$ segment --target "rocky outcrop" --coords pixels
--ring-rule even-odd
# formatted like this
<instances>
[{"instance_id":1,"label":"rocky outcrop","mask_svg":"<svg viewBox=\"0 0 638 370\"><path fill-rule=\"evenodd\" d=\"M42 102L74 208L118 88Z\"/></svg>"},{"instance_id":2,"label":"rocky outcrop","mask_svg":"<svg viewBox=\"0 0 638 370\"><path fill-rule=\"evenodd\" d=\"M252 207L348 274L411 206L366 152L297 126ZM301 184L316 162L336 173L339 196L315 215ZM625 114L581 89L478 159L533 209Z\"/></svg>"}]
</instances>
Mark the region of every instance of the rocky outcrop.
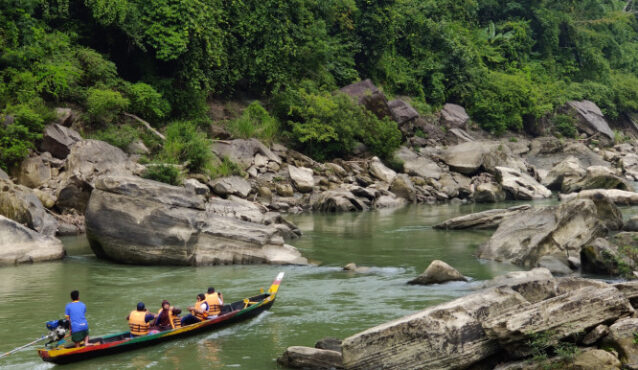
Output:
<instances>
[{"instance_id":1,"label":"rocky outcrop","mask_svg":"<svg viewBox=\"0 0 638 370\"><path fill-rule=\"evenodd\" d=\"M604 116L599 107L594 103L587 100L581 101L569 101L563 109L563 110L576 118L576 123L578 130L585 133L590 136L598 134L601 139L609 143L613 142L614 134L604 117Z\"/></svg>"},{"instance_id":2,"label":"rocky outcrop","mask_svg":"<svg viewBox=\"0 0 638 370\"><path fill-rule=\"evenodd\" d=\"M293 369L343 369L341 353L336 351L300 346L294 346L292 347L288 347L281 357L277 358L277 363L282 366Z\"/></svg>"},{"instance_id":3,"label":"rocky outcrop","mask_svg":"<svg viewBox=\"0 0 638 370\"><path fill-rule=\"evenodd\" d=\"M496 167L496 178L499 183L507 195L507 199L518 200L530 200L547 198L551 196L551 191L539 183L533 178L526 173L521 172L520 170L504 167Z\"/></svg>"},{"instance_id":4,"label":"rocky outcrop","mask_svg":"<svg viewBox=\"0 0 638 370\"><path fill-rule=\"evenodd\" d=\"M0 214L47 236L53 236L57 228L57 224L55 220L46 210L39 199L32 190L24 186L14 184L7 180L0 180Z\"/></svg>"},{"instance_id":5,"label":"rocky outcrop","mask_svg":"<svg viewBox=\"0 0 638 370\"><path fill-rule=\"evenodd\" d=\"M0 250L0 266L47 261L60 259L64 257L65 253L62 243L56 238L38 233L4 216L0 216Z\"/></svg>"},{"instance_id":6,"label":"rocky outcrop","mask_svg":"<svg viewBox=\"0 0 638 370\"><path fill-rule=\"evenodd\" d=\"M589 190L584 190L577 193L561 194L559 196L560 201L570 201L574 199L593 199L599 197L603 197L609 199L617 205L638 205L638 193L632 191L628 191L613 189L593 189Z\"/></svg>"},{"instance_id":7,"label":"rocky outcrop","mask_svg":"<svg viewBox=\"0 0 638 370\"><path fill-rule=\"evenodd\" d=\"M230 141L215 141L212 146L212 150L220 159L225 157L233 162L240 165L242 169L246 170L253 165L257 154L264 156L269 161L271 161L277 164L281 164L281 158L259 141L255 139L238 139Z\"/></svg>"},{"instance_id":8,"label":"rocky outcrop","mask_svg":"<svg viewBox=\"0 0 638 370\"><path fill-rule=\"evenodd\" d=\"M55 157L61 159L65 159L70 152L72 146L76 143L82 141L82 137L74 130L58 124L53 124L45 127L42 140L40 147L41 151L50 153Z\"/></svg>"},{"instance_id":9,"label":"rocky outcrop","mask_svg":"<svg viewBox=\"0 0 638 370\"><path fill-rule=\"evenodd\" d=\"M442 261L438 260L433 260L423 273L414 279L409 281L408 284L417 285L422 285L437 284L452 281L468 281L459 271Z\"/></svg>"},{"instance_id":10,"label":"rocky outcrop","mask_svg":"<svg viewBox=\"0 0 638 370\"><path fill-rule=\"evenodd\" d=\"M425 179L432 178L437 180L440 179L442 171L440 167L434 161L429 158L417 155L415 152L405 147L401 147L395 152L394 157L403 162L403 166L405 173L411 176L419 176Z\"/></svg>"},{"instance_id":11,"label":"rocky outcrop","mask_svg":"<svg viewBox=\"0 0 638 370\"><path fill-rule=\"evenodd\" d=\"M294 247L285 244L279 230L271 224L267 225L242 220L246 216L230 217L219 215L215 209L209 209L203 197L185 189L135 177L119 176L105 176L97 181L86 212L86 229L91 248L98 257L111 259L122 263L141 264L195 265L269 263L280 264L302 264L307 262Z\"/></svg>"},{"instance_id":12,"label":"rocky outcrop","mask_svg":"<svg viewBox=\"0 0 638 370\"><path fill-rule=\"evenodd\" d=\"M608 223L615 224L622 223L622 217L616 207L611 204L606 198L594 201L587 199L579 199L553 207L535 208L522 212L503 221L487 243L483 244L479 249L478 258L488 259L533 267L543 255L552 255L566 260L571 257L579 259L582 247L596 238L606 235L608 231Z\"/></svg>"},{"instance_id":13,"label":"rocky outcrop","mask_svg":"<svg viewBox=\"0 0 638 370\"><path fill-rule=\"evenodd\" d=\"M419 117L419 113L408 103L400 99L394 99L396 100L389 101L388 104L393 120L397 122L400 126Z\"/></svg>"},{"instance_id":14,"label":"rocky outcrop","mask_svg":"<svg viewBox=\"0 0 638 370\"><path fill-rule=\"evenodd\" d=\"M396 176L396 172L389 168L384 165L377 157L373 157L369 164L369 171L372 176L388 184L391 184Z\"/></svg>"},{"instance_id":15,"label":"rocky outcrop","mask_svg":"<svg viewBox=\"0 0 638 370\"><path fill-rule=\"evenodd\" d=\"M576 181L570 181L564 182L561 186L561 190L567 193L576 192L589 189L609 189L630 190L631 187L627 181L613 173L609 168L602 166L591 166L586 169L586 173L581 178Z\"/></svg>"},{"instance_id":16,"label":"rocky outcrop","mask_svg":"<svg viewBox=\"0 0 638 370\"><path fill-rule=\"evenodd\" d=\"M438 229L454 230L474 228L477 229L487 229L496 228L504 220L523 211L531 209L531 205L522 205L504 209L494 209L452 218L432 227Z\"/></svg>"},{"instance_id":17,"label":"rocky outcrop","mask_svg":"<svg viewBox=\"0 0 638 370\"><path fill-rule=\"evenodd\" d=\"M566 192L563 187L576 182L585 176L586 172L585 168L583 168L579 160L575 156L570 156L559 163L552 167L547 176L543 179L542 184L548 188L554 190L561 190L562 192Z\"/></svg>"},{"instance_id":18,"label":"rocky outcrop","mask_svg":"<svg viewBox=\"0 0 638 370\"><path fill-rule=\"evenodd\" d=\"M375 114L378 118L390 117L391 113L387 99L383 93L368 79L345 86L339 91L346 94L354 99L357 103L362 105Z\"/></svg>"},{"instance_id":19,"label":"rocky outcrop","mask_svg":"<svg viewBox=\"0 0 638 370\"><path fill-rule=\"evenodd\" d=\"M455 104L448 103L443 106L441 111L440 122L442 125L450 129L457 129L455 128L465 129L468 122L469 122L470 118L463 107Z\"/></svg>"}]
</instances>

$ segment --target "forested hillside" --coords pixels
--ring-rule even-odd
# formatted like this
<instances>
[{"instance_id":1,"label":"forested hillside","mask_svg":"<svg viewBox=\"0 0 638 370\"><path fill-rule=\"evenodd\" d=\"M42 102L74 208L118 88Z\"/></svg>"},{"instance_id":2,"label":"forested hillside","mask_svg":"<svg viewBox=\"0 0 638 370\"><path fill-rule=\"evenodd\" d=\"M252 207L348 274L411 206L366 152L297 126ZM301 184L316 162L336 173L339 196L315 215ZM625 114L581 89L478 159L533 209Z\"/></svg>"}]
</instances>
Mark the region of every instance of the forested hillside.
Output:
<instances>
[{"instance_id":1,"label":"forested hillside","mask_svg":"<svg viewBox=\"0 0 638 370\"><path fill-rule=\"evenodd\" d=\"M267 141L279 138L318 158L346 155L355 141L364 141L376 154L385 155L401 143L396 124L375 117L333 91L358 79L370 78L390 95L407 95L422 113L430 112L447 102L461 103L483 128L496 134L520 129L538 119L555 120L566 137L574 133L555 109L569 99L591 99L613 120L627 112L638 111L638 5L624 0L317 0L1 0L0 5L0 108L4 122L0 127L0 162L6 169L26 157L47 121L52 120L52 107L69 105L83 110L87 132L116 141L141 135L133 127L119 125L122 111L138 115L168 133L165 145L149 143L155 158L164 162L186 160L193 171L212 171L206 140L196 131L209 124L207 98L258 97L263 104L255 103L231 126L237 136L257 136Z\"/></svg>"}]
</instances>

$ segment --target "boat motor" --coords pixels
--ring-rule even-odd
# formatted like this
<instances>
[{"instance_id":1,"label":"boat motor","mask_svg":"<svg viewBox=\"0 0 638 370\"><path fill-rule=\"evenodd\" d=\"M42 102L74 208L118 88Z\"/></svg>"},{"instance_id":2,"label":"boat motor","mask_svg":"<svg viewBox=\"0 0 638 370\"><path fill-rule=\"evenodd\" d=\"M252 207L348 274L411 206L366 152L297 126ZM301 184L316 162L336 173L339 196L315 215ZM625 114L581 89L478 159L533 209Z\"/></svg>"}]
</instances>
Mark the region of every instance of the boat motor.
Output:
<instances>
[{"instance_id":1,"label":"boat motor","mask_svg":"<svg viewBox=\"0 0 638 370\"><path fill-rule=\"evenodd\" d=\"M54 320L46 322L46 327L49 331L46 337L49 341L45 344L49 344L53 342L57 342L64 338L70 328L70 323L68 319L61 319L59 320Z\"/></svg>"}]
</instances>

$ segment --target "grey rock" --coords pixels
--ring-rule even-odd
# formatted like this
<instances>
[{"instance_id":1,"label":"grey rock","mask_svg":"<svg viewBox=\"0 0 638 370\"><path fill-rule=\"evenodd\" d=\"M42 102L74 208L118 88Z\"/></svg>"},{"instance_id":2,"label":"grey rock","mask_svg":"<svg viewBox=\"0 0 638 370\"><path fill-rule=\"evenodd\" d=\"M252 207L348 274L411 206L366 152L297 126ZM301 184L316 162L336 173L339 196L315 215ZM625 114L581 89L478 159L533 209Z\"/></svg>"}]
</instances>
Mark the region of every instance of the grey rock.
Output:
<instances>
[{"instance_id":1,"label":"grey rock","mask_svg":"<svg viewBox=\"0 0 638 370\"><path fill-rule=\"evenodd\" d=\"M202 197L182 188L138 178L109 176L101 178L96 184L96 189L92 192L85 216L87 236L92 249L98 257L131 264L199 265L265 263L278 264L302 264L307 262L294 247L284 244L282 236L275 227L218 215L205 205ZM235 198L230 202L241 203L241 199Z\"/></svg>"},{"instance_id":2,"label":"grey rock","mask_svg":"<svg viewBox=\"0 0 638 370\"><path fill-rule=\"evenodd\" d=\"M455 104L448 103L443 106L443 108L441 111L441 115L440 120L441 124L446 127L451 129L458 128L465 129L466 125L470 118L463 107Z\"/></svg>"},{"instance_id":3,"label":"grey rock","mask_svg":"<svg viewBox=\"0 0 638 370\"><path fill-rule=\"evenodd\" d=\"M620 359L625 368L634 369L638 369L638 348L634 341L635 335L638 331L638 318L624 318L617 321L609 327L609 334L605 341L610 343L618 352L620 356Z\"/></svg>"},{"instance_id":4,"label":"grey rock","mask_svg":"<svg viewBox=\"0 0 638 370\"><path fill-rule=\"evenodd\" d=\"M447 220L442 223L432 226L436 229L447 229L454 230L474 228L477 229L485 229L496 228L503 220L508 218L523 211L530 209L531 205L522 205L504 209L494 209L470 214L457 217Z\"/></svg>"},{"instance_id":5,"label":"grey rock","mask_svg":"<svg viewBox=\"0 0 638 370\"><path fill-rule=\"evenodd\" d=\"M65 159L70 152L72 146L76 143L82 141L82 137L75 131L69 128L56 124L52 124L45 127L42 140L40 147L41 151L45 151L51 153L55 158Z\"/></svg>"},{"instance_id":6,"label":"grey rock","mask_svg":"<svg viewBox=\"0 0 638 370\"><path fill-rule=\"evenodd\" d=\"M579 199L557 206L527 210L502 221L490 240L479 248L479 258L503 261L530 267L536 265L540 257L547 255L561 256L566 259L572 256L579 256L582 246L599 237L606 235L607 231L606 222L611 221L602 219L602 216L609 217L607 214L601 215L594 201L586 199Z\"/></svg>"},{"instance_id":7,"label":"grey rock","mask_svg":"<svg viewBox=\"0 0 638 370\"><path fill-rule=\"evenodd\" d=\"M341 340L337 338L330 337L326 337L316 342L315 347L315 348L329 350L336 351L340 353L341 351L341 346L342 340Z\"/></svg>"},{"instance_id":8,"label":"grey rock","mask_svg":"<svg viewBox=\"0 0 638 370\"><path fill-rule=\"evenodd\" d=\"M369 164L369 170L370 174L376 178L389 184L391 184L396 176L396 172L391 169L387 167L381 162L379 158L373 157Z\"/></svg>"},{"instance_id":9,"label":"grey rock","mask_svg":"<svg viewBox=\"0 0 638 370\"><path fill-rule=\"evenodd\" d=\"M279 196L286 197L291 197L294 195L294 191L293 187L289 184L276 184L276 191Z\"/></svg>"},{"instance_id":10,"label":"grey rock","mask_svg":"<svg viewBox=\"0 0 638 370\"><path fill-rule=\"evenodd\" d=\"M237 176L230 176L209 181L209 185L215 194L226 197L230 195L236 195L245 199L251 191L251 186L249 182L241 177Z\"/></svg>"},{"instance_id":11,"label":"grey rock","mask_svg":"<svg viewBox=\"0 0 638 370\"><path fill-rule=\"evenodd\" d=\"M511 155L510 149L505 145L498 142L489 141L487 142L468 142L449 147L441 153L441 159L449 166L451 170L465 175L470 176L482 171L494 172L497 166L505 166L519 169L520 164Z\"/></svg>"},{"instance_id":12,"label":"grey rock","mask_svg":"<svg viewBox=\"0 0 638 370\"><path fill-rule=\"evenodd\" d=\"M553 356L542 360L536 361L530 359L496 365L493 370L535 370L556 369L591 370L607 369L609 370L616 369L621 370L621 363L614 354L604 350L592 348L579 348L571 359L559 356Z\"/></svg>"},{"instance_id":13,"label":"grey rock","mask_svg":"<svg viewBox=\"0 0 638 370\"><path fill-rule=\"evenodd\" d=\"M409 201L410 202L414 202L416 199L416 190L413 184L408 175L404 174L398 174L394 179L389 190L396 195Z\"/></svg>"},{"instance_id":14,"label":"grey rock","mask_svg":"<svg viewBox=\"0 0 638 370\"><path fill-rule=\"evenodd\" d=\"M417 285L415 284L422 285L437 284L452 281L468 281L460 272L441 260L433 260L423 273L414 279L408 282L408 284Z\"/></svg>"},{"instance_id":15,"label":"grey rock","mask_svg":"<svg viewBox=\"0 0 638 370\"><path fill-rule=\"evenodd\" d=\"M539 183L533 178L527 174L515 169L503 167L496 167L496 178L506 193L509 199L516 200L525 200L542 199L551 197L551 191Z\"/></svg>"},{"instance_id":16,"label":"grey rock","mask_svg":"<svg viewBox=\"0 0 638 370\"><path fill-rule=\"evenodd\" d=\"M562 191L567 193L590 189L609 189L630 190L631 186L627 181L613 173L609 168L602 166L592 166L588 167L584 176L577 181L573 181L563 182L561 189Z\"/></svg>"},{"instance_id":17,"label":"grey rock","mask_svg":"<svg viewBox=\"0 0 638 370\"><path fill-rule=\"evenodd\" d=\"M613 189L592 189L588 190L583 190L577 193L561 194L559 196L560 201L570 201L574 199L592 199L601 197L609 199L617 205L638 205L638 193L632 191L628 191Z\"/></svg>"},{"instance_id":18,"label":"grey rock","mask_svg":"<svg viewBox=\"0 0 638 370\"><path fill-rule=\"evenodd\" d=\"M573 156L570 156L559 163L552 167L547 176L543 179L542 184L553 190L562 190L564 184L575 183L587 174L585 169L577 158Z\"/></svg>"},{"instance_id":19,"label":"grey rock","mask_svg":"<svg viewBox=\"0 0 638 370\"><path fill-rule=\"evenodd\" d=\"M613 142L614 134L604 117L604 116L599 107L594 103L587 100L581 101L569 101L563 109L565 111L572 113L576 118L577 129L589 135L599 134L609 142Z\"/></svg>"},{"instance_id":20,"label":"grey rock","mask_svg":"<svg viewBox=\"0 0 638 370\"><path fill-rule=\"evenodd\" d=\"M65 254L61 241L51 236L47 236L36 232L4 216L0 216L0 266L55 260L63 258Z\"/></svg>"},{"instance_id":21,"label":"grey rock","mask_svg":"<svg viewBox=\"0 0 638 370\"><path fill-rule=\"evenodd\" d=\"M284 353L277 360L278 364L285 367L295 369L343 369L342 358L341 353L336 351L300 346L295 346L291 347L288 347Z\"/></svg>"},{"instance_id":22,"label":"grey rock","mask_svg":"<svg viewBox=\"0 0 638 370\"><path fill-rule=\"evenodd\" d=\"M275 154L262 143L255 139L237 139L230 141L215 141L212 146L212 150L219 158L227 157L233 162L241 166L241 168L245 170L252 166L256 154L260 154L266 157L271 161L281 164L282 162L280 157Z\"/></svg>"},{"instance_id":23,"label":"grey rock","mask_svg":"<svg viewBox=\"0 0 638 370\"><path fill-rule=\"evenodd\" d=\"M18 177L18 182L23 185L32 188L36 188L47 182L52 176L50 163L43 161L41 156L32 157L26 158L21 164Z\"/></svg>"},{"instance_id":24,"label":"grey rock","mask_svg":"<svg viewBox=\"0 0 638 370\"><path fill-rule=\"evenodd\" d=\"M634 232L638 231L638 215L633 215L628 221L624 223L623 230L626 231Z\"/></svg>"},{"instance_id":25,"label":"grey rock","mask_svg":"<svg viewBox=\"0 0 638 370\"><path fill-rule=\"evenodd\" d=\"M609 326L602 324L597 326L586 334L582 340L582 344L589 346L594 344L604 337L609 333Z\"/></svg>"},{"instance_id":26,"label":"grey rock","mask_svg":"<svg viewBox=\"0 0 638 370\"><path fill-rule=\"evenodd\" d=\"M397 197L393 195L382 195L375 199L373 206L375 209L390 208L396 208L405 206L407 202L405 199Z\"/></svg>"},{"instance_id":27,"label":"grey rock","mask_svg":"<svg viewBox=\"0 0 638 370\"><path fill-rule=\"evenodd\" d=\"M126 148L126 152L129 154L141 155L145 155L150 154L150 151L146 146L141 140L137 140L130 143Z\"/></svg>"},{"instance_id":28,"label":"grey rock","mask_svg":"<svg viewBox=\"0 0 638 370\"><path fill-rule=\"evenodd\" d=\"M345 189L336 189L334 190L329 190L321 193L311 200L311 207L315 210L325 212L342 212L359 211L368 209L368 206L349 191Z\"/></svg>"},{"instance_id":29,"label":"grey rock","mask_svg":"<svg viewBox=\"0 0 638 370\"><path fill-rule=\"evenodd\" d=\"M605 239L603 238L597 238L583 247L581 254L582 266L583 271L587 272L607 274L617 275L619 273L618 266L618 261L622 260L617 247Z\"/></svg>"},{"instance_id":30,"label":"grey rock","mask_svg":"<svg viewBox=\"0 0 638 370\"><path fill-rule=\"evenodd\" d=\"M195 194L205 196L203 197L208 197L210 194L210 188L196 179L192 178L190 178L183 181L183 186L189 191Z\"/></svg>"},{"instance_id":31,"label":"grey rock","mask_svg":"<svg viewBox=\"0 0 638 370\"><path fill-rule=\"evenodd\" d=\"M419 117L419 114L409 103L399 99L395 99L388 102L388 106L390 110L392 118L400 125L413 120Z\"/></svg>"},{"instance_id":32,"label":"grey rock","mask_svg":"<svg viewBox=\"0 0 638 370\"><path fill-rule=\"evenodd\" d=\"M555 256L546 255L540 257L537 263L538 267L546 268L554 275L568 275L573 273L566 258L559 258Z\"/></svg>"},{"instance_id":33,"label":"grey rock","mask_svg":"<svg viewBox=\"0 0 638 370\"><path fill-rule=\"evenodd\" d=\"M10 219L26 226L46 236L53 236L57 228L57 221L48 213L39 199L32 190L24 186L15 184L6 180L0 180L0 214Z\"/></svg>"},{"instance_id":34,"label":"grey rock","mask_svg":"<svg viewBox=\"0 0 638 370\"><path fill-rule=\"evenodd\" d=\"M506 194L503 189L498 183L492 182L488 182L486 183L482 183L477 186L474 195L474 200L478 203L494 203L504 201L506 198Z\"/></svg>"},{"instance_id":35,"label":"grey rock","mask_svg":"<svg viewBox=\"0 0 638 370\"><path fill-rule=\"evenodd\" d=\"M531 303L536 303L553 297L558 294L558 283L549 270L545 268L535 268L528 271L516 271L510 272L504 275L500 275L484 283L484 287L489 288L508 288L523 296L525 300Z\"/></svg>"},{"instance_id":36,"label":"grey rock","mask_svg":"<svg viewBox=\"0 0 638 370\"><path fill-rule=\"evenodd\" d=\"M6 180L10 181L10 178L7 173L0 168L0 180Z\"/></svg>"},{"instance_id":37,"label":"grey rock","mask_svg":"<svg viewBox=\"0 0 638 370\"><path fill-rule=\"evenodd\" d=\"M314 185L313 170L308 168L300 167L296 167L292 165L288 165L288 172L291 180L294 186L299 192L304 193L308 193L313 191Z\"/></svg>"},{"instance_id":38,"label":"grey rock","mask_svg":"<svg viewBox=\"0 0 638 370\"><path fill-rule=\"evenodd\" d=\"M359 104L364 106L379 118L390 117L391 113L389 108L387 99L383 93L368 79L345 86L339 91L350 96Z\"/></svg>"}]
</instances>

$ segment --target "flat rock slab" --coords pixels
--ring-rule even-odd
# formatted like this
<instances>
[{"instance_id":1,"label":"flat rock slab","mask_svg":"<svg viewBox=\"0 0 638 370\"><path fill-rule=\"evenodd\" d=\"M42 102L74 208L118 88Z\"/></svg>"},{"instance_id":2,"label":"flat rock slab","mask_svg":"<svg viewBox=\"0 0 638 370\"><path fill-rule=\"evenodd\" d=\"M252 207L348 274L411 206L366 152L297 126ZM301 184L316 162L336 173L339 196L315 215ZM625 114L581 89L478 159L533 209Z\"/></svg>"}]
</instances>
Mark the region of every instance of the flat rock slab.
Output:
<instances>
[{"instance_id":1,"label":"flat rock slab","mask_svg":"<svg viewBox=\"0 0 638 370\"><path fill-rule=\"evenodd\" d=\"M606 288L586 287L518 309L512 312L485 320L482 324L486 334L490 338L498 340L504 349L514 356L525 356L530 354L529 340L537 333L545 333L549 338L549 342L555 342L603 323L615 320L620 317L631 315L634 311L626 298L615 288L611 286Z\"/></svg>"},{"instance_id":2,"label":"flat rock slab","mask_svg":"<svg viewBox=\"0 0 638 370\"><path fill-rule=\"evenodd\" d=\"M42 235L14 221L3 216L0 216L0 266L56 260L63 258L65 254L61 241L53 237Z\"/></svg>"},{"instance_id":3,"label":"flat rock slab","mask_svg":"<svg viewBox=\"0 0 638 370\"><path fill-rule=\"evenodd\" d=\"M453 218L436 225L432 228L439 229L455 230L472 228L479 229L487 229L496 228L505 219L519 213L519 212L530 209L531 205L522 205L504 209L494 209Z\"/></svg>"},{"instance_id":4,"label":"flat rock slab","mask_svg":"<svg viewBox=\"0 0 638 370\"><path fill-rule=\"evenodd\" d=\"M584 190L577 193L562 194L558 196L561 201L567 201L578 198L585 199L592 199L598 197L605 197L609 199L617 205L638 205L638 193L632 191L628 191L615 189L592 189L590 190Z\"/></svg>"},{"instance_id":5,"label":"flat rock slab","mask_svg":"<svg viewBox=\"0 0 638 370\"><path fill-rule=\"evenodd\" d=\"M341 353L336 351L300 346L294 346L292 347L288 347L281 357L277 359L277 363L288 368L297 369L343 369Z\"/></svg>"}]
</instances>

